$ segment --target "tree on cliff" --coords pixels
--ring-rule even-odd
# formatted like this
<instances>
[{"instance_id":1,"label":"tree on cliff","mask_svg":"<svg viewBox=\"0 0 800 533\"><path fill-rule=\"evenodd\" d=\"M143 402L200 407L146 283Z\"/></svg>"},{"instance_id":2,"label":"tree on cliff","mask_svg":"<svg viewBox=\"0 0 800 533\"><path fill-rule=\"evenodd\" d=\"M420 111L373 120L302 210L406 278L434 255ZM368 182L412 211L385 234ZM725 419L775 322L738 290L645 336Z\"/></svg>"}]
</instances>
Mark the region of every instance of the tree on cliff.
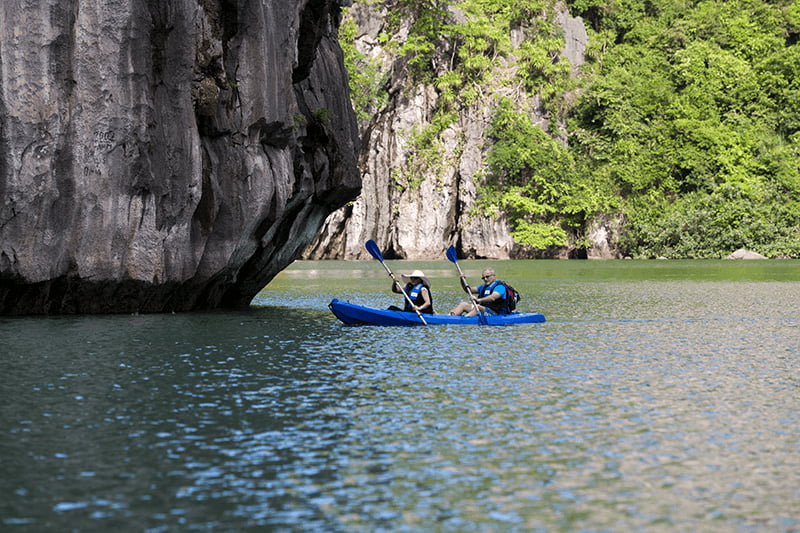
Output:
<instances>
[{"instance_id":1,"label":"tree on cliff","mask_svg":"<svg viewBox=\"0 0 800 533\"><path fill-rule=\"evenodd\" d=\"M624 244L634 256L720 257L739 247L751 248L769 256L800 256L800 109L797 104L800 85L800 48L796 45L800 23L800 7L794 2L782 1L770 3L748 0L725 2L706 1L690 2L630 3L623 9L600 8L601 2L575 2L572 8L592 19L592 37L598 49L584 80L584 93L571 112L569 125L571 152L586 162L592 177L613 182L628 221Z\"/></svg>"},{"instance_id":2,"label":"tree on cliff","mask_svg":"<svg viewBox=\"0 0 800 533\"><path fill-rule=\"evenodd\" d=\"M473 207L484 216L503 214L510 222L512 236L519 243L535 248L589 246L586 236L592 222L605 217L623 221L618 243L621 253L639 257L723 257L736 248L748 247L768 256L800 257L800 47L800 6L788 0L765 3L754 0L666 0L656 4L642 0L613 3L597 0L567 0L569 12L584 19L590 40L578 75L562 54L564 35L556 23L560 5L550 0L460 0L416 2L389 0L383 3L393 18L389 27L406 27L409 36L403 45L385 34L384 47L403 59L408 87L432 83L438 94L432 121L419 127L409 146L410 158L423 166L443 157L435 141L480 98L493 103L495 116L485 134L489 143L479 184L481 193Z\"/></svg>"}]
</instances>

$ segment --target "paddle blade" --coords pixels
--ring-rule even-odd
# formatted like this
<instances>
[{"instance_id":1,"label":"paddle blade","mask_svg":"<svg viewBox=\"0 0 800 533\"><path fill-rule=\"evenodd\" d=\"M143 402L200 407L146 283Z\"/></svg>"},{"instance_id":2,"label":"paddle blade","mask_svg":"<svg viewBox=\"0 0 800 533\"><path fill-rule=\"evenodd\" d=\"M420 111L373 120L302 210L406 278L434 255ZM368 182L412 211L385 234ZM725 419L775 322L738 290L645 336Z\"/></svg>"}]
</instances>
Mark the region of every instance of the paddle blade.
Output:
<instances>
[{"instance_id":1,"label":"paddle blade","mask_svg":"<svg viewBox=\"0 0 800 533\"><path fill-rule=\"evenodd\" d=\"M457 253L455 247L452 245L450 245L446 252L447 259L451 261L451 262L456 263L457 261Z\"/></svg>"},{"instance_id":2,"label":"paddle blade","mask_svg":"<svg viewBox=\"0 0 800 533\"><path fill-rule=\"evenodd\" d=\"M382 262L383 262L383 257L380 250L377 245L373 240L369 240L365 243L365 247L372 257Z\"/></svg>"}]
</instances>

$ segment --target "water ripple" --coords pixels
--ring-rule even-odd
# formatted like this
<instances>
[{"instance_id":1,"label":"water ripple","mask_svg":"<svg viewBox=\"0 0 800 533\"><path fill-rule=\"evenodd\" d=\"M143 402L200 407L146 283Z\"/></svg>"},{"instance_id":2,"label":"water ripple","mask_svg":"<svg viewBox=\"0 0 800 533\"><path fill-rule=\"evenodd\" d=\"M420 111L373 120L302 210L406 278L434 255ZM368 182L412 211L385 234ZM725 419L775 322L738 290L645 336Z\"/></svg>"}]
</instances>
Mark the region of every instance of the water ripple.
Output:
<instances>
[{"instance_id":1,"label":"water ripple","mask_svg":"<svg viewBox=\"0 0 800 533\"><path fill-rule=\"evenodd\" d=\"M153 531L224 530L407 531L787 531L800 528L800 407L798 403L800 291L796 284L707 282L620 283L521 284L529 298L542 302L549 322L505 329L449 326L414 329L341 326L326 309L326 296L286 290L277 297L283 304L240 313L16 320L0 322L4 369L0 415L0 488L4 497L2 527L11 531L39 531L54 526L73 531L129 527ZM363 292L364 299L384 298L384 292ZM374 282L385 292L385 279Z\"/></svg>"}]
</instances>

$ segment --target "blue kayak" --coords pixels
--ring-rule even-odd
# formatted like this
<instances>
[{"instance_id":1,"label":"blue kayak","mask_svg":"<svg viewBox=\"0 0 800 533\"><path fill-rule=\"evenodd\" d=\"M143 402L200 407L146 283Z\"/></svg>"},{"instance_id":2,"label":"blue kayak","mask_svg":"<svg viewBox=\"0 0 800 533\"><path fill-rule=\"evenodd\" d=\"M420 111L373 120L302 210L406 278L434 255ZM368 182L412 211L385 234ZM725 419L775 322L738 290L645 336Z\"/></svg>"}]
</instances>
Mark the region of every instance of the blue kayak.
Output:
<instances>
[{"instance_id":1,"label":"blue kayak","mask_svg":"<svg viewBox=\"0 0 800 533\"><path fill-rule=\"evenodd\" d=\"M408 326L424 325L415 312L409 312L370 308L337 299L333 299L328 306L335 316L344 323L350 325ZM504 315L484 315L484 317L476 317L453 316L441 314L423 314L425 321L428 325L445 325L449 324L464 325L477 325L482 323L488 325L505 325L539 323L545 322L544 315L537 313L514 313Z\"/></svg>"}]
</instances>

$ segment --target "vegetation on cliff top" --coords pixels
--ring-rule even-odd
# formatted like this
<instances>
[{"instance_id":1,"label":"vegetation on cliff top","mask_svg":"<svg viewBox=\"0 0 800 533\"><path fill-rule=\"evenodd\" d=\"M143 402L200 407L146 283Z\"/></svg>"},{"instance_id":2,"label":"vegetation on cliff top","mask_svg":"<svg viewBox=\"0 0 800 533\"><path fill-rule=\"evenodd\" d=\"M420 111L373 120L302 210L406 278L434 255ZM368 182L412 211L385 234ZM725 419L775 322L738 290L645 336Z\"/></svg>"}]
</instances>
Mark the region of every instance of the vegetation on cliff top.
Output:
<instances>
[{"instance_id":1,"label":"vegetation on cliff top","mask_svg":"<svg viewBox=\"0 0 800 533\"><path fill-rule=\"evenodd\" d=\"M405 57L410 81L434 84L439 93L439 115L456 121L458 110L492 94L496 105L480 205L485 212L500 208L510 217L516 241L539 248L566 245L582 248L588 226L599 217L623 219L620 250L634 257L721 257L743 246L771 257L800 257L800 16L800 4L789 0L665 0L655 3L644 0L573 0L565 2L572 15L582 17L589 35L586 61L577 77L570 76L572 66L559 54L565 42L556 21L557 6L552 0L386 0L395 27L405 20L411 30L405 44L384 40L398 57ZM363 65L350 71L373 77L364 84L370 107L355 102L367 114L381 105L380 79ZM531 121L536 114L545 114L547 132ZM429 150L436 150L432 137L420 134ZM355 61L351 39L348 61Z\"/></svg>"}]
</instances>

